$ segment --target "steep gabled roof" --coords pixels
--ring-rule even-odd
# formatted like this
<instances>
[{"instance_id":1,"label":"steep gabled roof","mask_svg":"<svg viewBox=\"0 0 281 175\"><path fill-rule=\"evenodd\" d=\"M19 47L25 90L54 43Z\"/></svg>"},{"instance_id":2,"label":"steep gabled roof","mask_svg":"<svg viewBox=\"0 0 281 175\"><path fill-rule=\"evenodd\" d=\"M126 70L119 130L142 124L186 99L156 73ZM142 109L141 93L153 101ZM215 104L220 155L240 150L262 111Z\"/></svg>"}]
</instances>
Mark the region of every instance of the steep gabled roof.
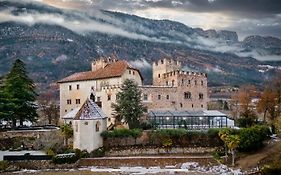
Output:
<instances>
[{"instance_id":1,"label":"steep gabled roof","mask_svg":"<svg viewBox=\"0 0 281 175\"><path fill-rule=\"evenodd\" d=\"M109 78L118 77L122 76L127 69L128 68L133 69L139 72L140 76L141 75L139 71L131 66L127 61L122 60L109 64L103 68L101 68L95 71L91 71L75 73L57 82L60 83L70 82L81 81L92 80Z\"/></svg>"},{"instance_id":2,"label":"steep gabled roof","mask_svg":"<svg viewBox=\"0 0 281 175\"><path fill-rule=\"evenodd\" d=\"M87 99L75 116L74 119L75 120L92 120L108 118L106 116L101 109L96 103L89 99Z\"/></svg>"}]
</instances>

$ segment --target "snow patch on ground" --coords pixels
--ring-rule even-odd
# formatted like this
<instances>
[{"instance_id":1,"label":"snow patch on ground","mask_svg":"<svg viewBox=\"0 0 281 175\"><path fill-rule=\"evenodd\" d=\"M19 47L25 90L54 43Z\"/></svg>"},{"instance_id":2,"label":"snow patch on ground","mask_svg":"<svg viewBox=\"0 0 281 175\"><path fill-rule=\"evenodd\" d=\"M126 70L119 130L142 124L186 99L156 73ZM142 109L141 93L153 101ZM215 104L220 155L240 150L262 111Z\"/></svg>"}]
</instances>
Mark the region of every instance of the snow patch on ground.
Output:
<instances>
[{"instance_id":1,"label":"snow patch on ground","mask_svg":"<svg viewBox=\"0 0 281 175\"><path fill-rule=\"evenodd\" d=\"M182 164L180 168L176 168L176 166L166 166L165 168L157 167L151 167L147 168L143 167L130 167L110 168L92 167L91 170L93 172L117 172L123 174L141 175L146 174L153 174L168 173L172 174L179 173L194 173L198 172L204 174L210 174L231 175L243 175L242 171L239 169L234 170L234 169L229 168L225 165L209 166L201 166L196 162L187 162Z\"/></svg>"}]
</instances>

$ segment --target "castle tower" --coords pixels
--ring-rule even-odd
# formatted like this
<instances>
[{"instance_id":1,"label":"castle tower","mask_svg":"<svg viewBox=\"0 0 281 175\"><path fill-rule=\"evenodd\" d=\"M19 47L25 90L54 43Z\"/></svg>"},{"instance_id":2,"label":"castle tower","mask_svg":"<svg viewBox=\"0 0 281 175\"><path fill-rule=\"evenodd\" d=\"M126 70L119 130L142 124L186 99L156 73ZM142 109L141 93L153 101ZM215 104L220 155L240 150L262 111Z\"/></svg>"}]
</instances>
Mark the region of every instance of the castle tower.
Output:
<instances>
[{"instance_id":1,"label":"castle tower","mask_svg":"<svg viewBox=\"0 0 281 175\"><path fill-rule=\"evenodd\" d=\"M114 63L112 62L116 62L118 61L115 57L111 58L113 57L102 58L104 57L97 59L93 61L91 65L92 69L92 71L95 71L101 68L103 68L109 64Z\"/></svg>"},{"instance_id":2,"label":"castle tower","mask_svg":"<svg viewBox=\"0 0 281 175\"><path fill-rule=\"evenodd\" d=\"M153 85L161 85L160 82L164 79L163 74L169 72L179 70L181 69L181 63L178 61L170 59L166 59L166 58L153 63Z\"/></svg>"}]
</instances>

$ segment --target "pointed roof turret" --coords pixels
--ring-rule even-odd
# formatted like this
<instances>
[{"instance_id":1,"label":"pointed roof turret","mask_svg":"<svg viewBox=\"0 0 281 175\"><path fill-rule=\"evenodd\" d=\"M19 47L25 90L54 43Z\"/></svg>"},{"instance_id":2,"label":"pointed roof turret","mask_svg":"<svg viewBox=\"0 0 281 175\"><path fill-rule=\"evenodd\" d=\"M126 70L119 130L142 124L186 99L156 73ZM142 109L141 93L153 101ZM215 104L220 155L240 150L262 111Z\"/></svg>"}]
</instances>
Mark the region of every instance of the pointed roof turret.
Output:
<instances>
[{"instance_id":1,"label":"pointed roof turret","mask_svg":"<svg viewBox=\"0 0 281 175\"><path fill-rule=\"evenodd\" d=\"M87 99L75 116L74 119L75 120L94 120L107 118L106 116L99 106L94 102L88 98Z\"/></svg>"}]
</instances>

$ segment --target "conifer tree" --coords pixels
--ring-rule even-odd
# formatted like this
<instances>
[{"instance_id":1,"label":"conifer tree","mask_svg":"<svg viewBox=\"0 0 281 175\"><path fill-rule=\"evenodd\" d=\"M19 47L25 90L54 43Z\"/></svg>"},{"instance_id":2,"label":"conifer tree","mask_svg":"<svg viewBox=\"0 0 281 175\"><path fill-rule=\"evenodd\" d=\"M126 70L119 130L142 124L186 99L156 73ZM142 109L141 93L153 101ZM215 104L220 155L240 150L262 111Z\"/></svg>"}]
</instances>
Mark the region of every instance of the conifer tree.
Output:
<instances>
[{"instance_id":1,"label":"conifer tree","mask_svg":"<svg viewBox=\"0 0 281 175\"><path fill-rule=\"evenodd\" d=\"M34 82L28 76L25 67L25 65L21 60L17 59L14 63L12 68L10 72L8 73L4 82L3 93L6 97L5 97L9 104L8 103L9 109L9 117L12 121L14 128L16 125L16 121L19 120L21 126L23 123L23 121L35 121L38 116L36 112L37 107L34 102L35 102L37 94L36 95Z\"/></svg>"},{"instance_id":2,"label":"conifer tree","mask_svg":"<svg viewBox=\"0 0 281 175\"><path fill-rule=\"evenodd\" d=\"M121 90L117 95L116 104L112 104L112 108L113 107L115 111L115 115L120 117L128 124L130 129L139 128L140 126L140 120L145 110L145 109L141 102L141 90L138 88L136 83L132 80L126 79L123 84L121 88Z\"/></svg>"},{"instance_id":3,"label":"conifer tree","mask_svg":"<svg viewBox=\"0 0 281 175\"><path fill-rule=\"evenodd\" d=\"M4 90L4 77L0 77L0 121L8 121L9 119L10 114L11 116L11 110L9 110L13 107L9 105L13 105L8 101L7 95Z\"/></svg>"}]
</instances>

